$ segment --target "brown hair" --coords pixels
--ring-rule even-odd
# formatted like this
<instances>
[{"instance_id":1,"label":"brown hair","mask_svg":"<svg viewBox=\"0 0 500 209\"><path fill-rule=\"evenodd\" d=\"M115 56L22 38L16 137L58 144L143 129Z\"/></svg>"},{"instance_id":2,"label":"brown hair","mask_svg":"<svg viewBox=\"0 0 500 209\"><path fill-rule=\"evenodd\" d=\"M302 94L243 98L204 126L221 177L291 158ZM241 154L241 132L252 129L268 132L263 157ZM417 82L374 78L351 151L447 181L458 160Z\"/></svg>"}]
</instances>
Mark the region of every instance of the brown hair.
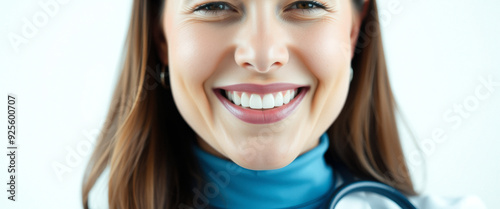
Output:
<instances>
[{"instance_id":1,"label":"brown hair","mask_svg":"<svg viewBox=\"0 0 500 209\"><path fill-rule=\"evenodd\" d=\"M195 139L195 134L178 112L173 100L171 92L160 84L159 56L156 50L153 36L159 33L164 0L134 0L131 20L126 43L126 52L121 75L116 87L106 120L85 174L82 191L84 208L88 208L88 196L97 179L107 166L110 170L108 184L108 198L110 208L176 208L183 204L189 205L193 198L191 191L192 180L199 180L200 176L195 159L190 148L192 140L176 140L180 139ZM400 144L395 117L395 103L388 78L383 50L375 0L370 0L368 4L368 16L363 20L355 55L352 61L354 75L347 100L343 110L327 132L330 137L330 147L325 157L329 163L342 162L357 176L363 179L371 179L386 183L409 195L415 194ZM176 121L168 126L168 121ZM359 7L361 1L355 1Z\"/></svg>"}]
</instances>

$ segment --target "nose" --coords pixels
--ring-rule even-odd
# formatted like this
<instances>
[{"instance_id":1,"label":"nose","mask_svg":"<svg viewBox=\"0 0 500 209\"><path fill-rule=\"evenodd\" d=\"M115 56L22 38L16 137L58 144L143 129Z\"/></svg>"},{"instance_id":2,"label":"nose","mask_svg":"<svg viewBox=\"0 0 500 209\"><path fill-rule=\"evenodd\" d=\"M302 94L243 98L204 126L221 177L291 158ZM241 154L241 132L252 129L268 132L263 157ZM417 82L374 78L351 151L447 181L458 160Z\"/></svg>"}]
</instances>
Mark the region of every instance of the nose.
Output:
<instances>
[{"instance_id":1,"label":"nose","mask_svg":"<svg viewBox=\"0 0 500 209\"><path fill-rule=\"evenodd\" d=\"M271 15L263 15L262 12L256 12L250 13L242 24L244 24L239 32L236 50L235 53L235 60L238 65L243 68L261 73L265 73L276 70L287 64L289 59L289 54L287 46L287 36L286 32L277 20ZM273 12L267 12L267 14L273 14Z\"/></svg>"}]
</instances>

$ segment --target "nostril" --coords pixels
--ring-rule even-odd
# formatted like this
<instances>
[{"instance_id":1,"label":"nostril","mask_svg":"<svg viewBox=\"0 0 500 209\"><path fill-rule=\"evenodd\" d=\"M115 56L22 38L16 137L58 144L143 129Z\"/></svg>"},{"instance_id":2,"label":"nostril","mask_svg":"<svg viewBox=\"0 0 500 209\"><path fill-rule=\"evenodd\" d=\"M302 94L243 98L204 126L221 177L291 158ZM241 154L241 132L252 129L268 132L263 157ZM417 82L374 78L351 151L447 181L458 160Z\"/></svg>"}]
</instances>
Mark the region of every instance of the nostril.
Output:
<instances>
[{"instance_id":1,"label":"nostril","mask_svg":"<svg viewBox=\"0 0 500 209\"><path fill-rule=\"evenodd\" d=\"M282 67L284 65L280 62L275 62L270 66L269 66L266 68L259 68L254 65L253 65L248 62L246 62L241 64L243 68L250 70L255 70L261 73L265 73L275 69L278 69Z\"/></svg>"},{"instance_id":2,"label":"nostril","mask_svg":"<svg viewBox=\"0 0 500 209\"><path fill-rule=\"evenodd\" d=\"M243 65L244 68L252 68L253 66L247 62L246 61Z\"/></svg>"},{"instance_id":3,"label":"nostril","mask_svg":"<svg viewBox=\"0 0 500 209\"><path fill-rule=\"evenodd\" d=\"M279 67L283 66L283 64L279 62L276 62L272 64L270 68L272 69L273 68L281 68Z\"/></svg>"}]
</instances>

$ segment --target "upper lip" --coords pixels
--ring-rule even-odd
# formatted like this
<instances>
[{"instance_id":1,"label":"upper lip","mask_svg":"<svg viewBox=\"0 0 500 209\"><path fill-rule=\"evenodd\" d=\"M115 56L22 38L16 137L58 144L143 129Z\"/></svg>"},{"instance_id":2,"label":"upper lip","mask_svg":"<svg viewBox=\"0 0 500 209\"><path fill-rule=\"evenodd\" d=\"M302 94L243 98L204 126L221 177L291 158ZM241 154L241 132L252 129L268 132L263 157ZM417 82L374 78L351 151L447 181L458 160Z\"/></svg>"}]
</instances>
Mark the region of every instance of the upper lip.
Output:
<instances>
[{"instance_id":1,"label":"upper lip","mask_svg":"<svg viewBox=\"0 0 500 209\"><path fill-rule=\"evenodd\" d=\"M241 83L243 84L237 84L225 86L223 86L215 88L216 89L222 89L227 91L231 91L246 92L260 94L265 94L282 91L293 89L296 89L301 87L305 87L308 85L303 85L288 83L274 83L265 85L257 84L245 83Z\"/></svg>"}]
</instances>

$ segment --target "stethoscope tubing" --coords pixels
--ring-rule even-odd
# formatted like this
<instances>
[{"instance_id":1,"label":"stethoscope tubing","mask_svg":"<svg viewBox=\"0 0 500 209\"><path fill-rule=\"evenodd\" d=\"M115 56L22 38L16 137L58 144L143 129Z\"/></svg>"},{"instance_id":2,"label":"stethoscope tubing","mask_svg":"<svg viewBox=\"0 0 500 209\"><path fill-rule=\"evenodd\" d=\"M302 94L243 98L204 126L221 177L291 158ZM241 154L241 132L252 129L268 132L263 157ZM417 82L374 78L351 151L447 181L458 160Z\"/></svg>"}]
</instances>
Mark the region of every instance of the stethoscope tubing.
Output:
<instances>
[{"instance_id":1,"label":"stethoscope tubing","mask_svg":"<svg viewBox=\"0 0 500 209\"><path fill-rule=\"evenodd\" d=\"M335 209L336 205L341 201L343 197L356 192L372 192L383 196L388 198L393 201L403 209L416 209L416 207L400 192L396 189L388 185L379 182L363 180L362 181L358 181L350 183L346 183L335 189L330 204L329 209Z\"/></svg>"}]
</instances>

